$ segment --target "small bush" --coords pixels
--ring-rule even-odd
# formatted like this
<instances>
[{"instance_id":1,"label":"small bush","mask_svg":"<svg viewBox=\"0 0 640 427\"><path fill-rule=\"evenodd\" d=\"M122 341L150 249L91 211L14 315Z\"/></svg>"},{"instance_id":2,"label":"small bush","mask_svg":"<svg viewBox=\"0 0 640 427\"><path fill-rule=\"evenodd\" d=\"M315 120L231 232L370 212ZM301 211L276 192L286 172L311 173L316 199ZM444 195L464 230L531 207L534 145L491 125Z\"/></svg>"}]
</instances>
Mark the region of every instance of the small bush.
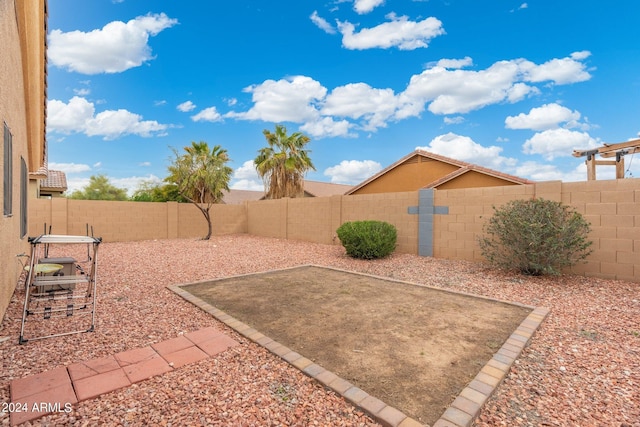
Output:
<instances>
[{"instance_id":1,"label":"small bush","mask_svg":"<svg viewBox=\"0 0 640 427\"><path fill-rule=\"evenodd\" d=\"M368 220L370 221L356 221L343 223L336 231L338 236L348 255L355 258L366 259L371 259L382 258L392 253L396 249L397 233L396 228L391 224L385 222Z\"/></svg>"},{"instance_id":2,"label":"small bush","mask_svg":"<svg viewBox=\"0 0 640 427\"><path fill-rule=\"evenodd\" d=\"M587 257L593 251L589 248L592 243L587 237L591 227L583 216L561 203L542 199L513 200L499 208L494 208L494 214L484 226L485 236L478 240L483 255L491 264L500 268L515 270L528 275L559 274L562 268L573 265Z\"/></svg>"}]
</instances>

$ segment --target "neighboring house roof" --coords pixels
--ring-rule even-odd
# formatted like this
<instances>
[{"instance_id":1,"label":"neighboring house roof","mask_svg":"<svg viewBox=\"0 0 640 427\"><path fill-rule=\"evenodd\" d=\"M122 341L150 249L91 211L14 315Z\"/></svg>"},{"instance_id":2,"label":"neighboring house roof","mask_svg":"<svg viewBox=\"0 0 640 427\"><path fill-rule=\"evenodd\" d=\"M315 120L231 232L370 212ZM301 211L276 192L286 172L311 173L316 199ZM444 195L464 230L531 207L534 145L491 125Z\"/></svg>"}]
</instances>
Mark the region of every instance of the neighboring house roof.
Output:
<instances>
[{"instance_id":1,"label":"neighboring house roof","mask_svg":"<svg viewBox=\"0 0 640 427\"><path fill-rule=\"evenodd\" d=\"M345 194L352 194L388 173L394 169L406 163L418 156L423 157L451 165L458 168L451 172L432 181L421 184L421 188L436 188L454 180L470 172L474 172L493 177L515 184L530 184L532 181L477 165L454 159L437 154L422 150L417 150L405 156L361 183L355 186Z\"/></svg>"},{"instance_id":2,"label":"neighboring house roof","mask_svg":"<svg viewBox=\"0 0 640 427\"><path fill-rule=\"evenodd\" d=\"M229 190L231 191L225 192L222 202L225 204L241 204L247 201L256 201L261 199L264 195L263 191L240 190L234 189Z\"/></svg>"},{"instance_id":3,"label":"neighboring house roof","mask_svg":"<svg viewBox=\"0 0 640 427\"><path fill-rule=\"evenodd\" d=\"M65 173L61 171L49 170L46 179L41 180L40 187L41 190L63 192L68 189L66 177Z\"/></svg>"},{"instance_id":4,"label":"neighboring house roof","mask_svg":"<svg viewBox=\"0 0 640 427\"><path fill-rule=\"evenodd\" d=\"M342 195L353 188L351 185L339 184L305 180L304 185L305 192L310 196L314 197L318 197L338 195Z\"/></svg>"},{"instance_id":5,"label":"neighboring house roof","mask_svg":"<svg viewBox=\"0 0 640 427\"><path fill-rule=\"evenodd\" d=\"M526 179L511 175L473 164L467 164L467 165L425 186L424 188L436 188L447 182L448 182L471 171L475 171L518 184L530 184L533 182Z\"/></svg>"},{"instance_id":6,"label":"neighboring house roof","mask_svg":"<svg viewBox=\"0 0 640 427\"><path fill-rule=\"evenodd\" d=\"M337 195L343 195L353 187L350 185L338 184L306 180L305 179L304 184L305 197L323 197ZM264 197L264 191L238 190L232 189L226 193L223 199L223 203L228 204L240 204L246 201L251 201L262 200Z\"/></svg>"}]
</instances>

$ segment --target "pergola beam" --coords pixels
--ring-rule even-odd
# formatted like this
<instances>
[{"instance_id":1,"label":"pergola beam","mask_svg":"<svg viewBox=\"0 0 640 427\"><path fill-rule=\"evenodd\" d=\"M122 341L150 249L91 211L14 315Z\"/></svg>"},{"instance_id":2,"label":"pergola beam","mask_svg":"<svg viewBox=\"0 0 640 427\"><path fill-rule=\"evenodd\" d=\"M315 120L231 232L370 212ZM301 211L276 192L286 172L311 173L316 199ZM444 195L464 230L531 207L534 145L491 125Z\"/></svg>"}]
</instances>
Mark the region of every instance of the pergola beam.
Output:
<instances>
[{"instance_id":1,"label":"pergola beam","mask_svg":"<svg viewBox=\"0 0 640 427\"><path fill-rule=\"evenodd\" d=\"M586 150L573 150L573 157L579 157L586 156L592 154L603 154L608 153L627 148L640 148L640 139L636 139L622 143L610 144L605 144L601 147L596 149ZM611 156L602 156L605 157L613 157Z\"/></svg>"},{"instance_id":2,"label":"pergola beam","mask_svg":"<svg viewBox=\"0 0 640 427\"><path fill-rule=\"evenodd\" d=\"M573 157L582 157L586 155L587 159L585 162L587 166L587 180L596 180L596 165L614 165L616 168L616 179L624 179L624 155L636 153L640 152L640 138L626 142L613 144L605 144L597 149L581 150L573 150ZM615 160L594 160L597 154L604 158L608 158L615 157Z\"/></svg>"},{"instance_id":3,"label":"pergola beam","mask_svg":"<svg viewBox=\"0 0 640 427\"><path fill-rule=\"evenodd\" d=\"M600 153L601 157L607 158L614 157L619 154L622 155L638 153L640 152L640 147L633 147L633 148L618 150L620 151Z\"/></svg>"}]
</instances>

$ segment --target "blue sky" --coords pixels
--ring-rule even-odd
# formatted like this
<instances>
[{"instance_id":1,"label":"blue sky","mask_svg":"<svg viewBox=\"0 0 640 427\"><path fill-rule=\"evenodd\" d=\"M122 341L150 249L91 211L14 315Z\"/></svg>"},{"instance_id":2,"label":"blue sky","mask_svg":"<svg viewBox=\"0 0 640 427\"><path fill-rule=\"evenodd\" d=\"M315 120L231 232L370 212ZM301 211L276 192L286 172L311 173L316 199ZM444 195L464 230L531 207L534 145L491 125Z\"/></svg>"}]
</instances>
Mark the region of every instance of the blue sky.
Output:
<instances>
[{"instance_id":1,"label":"blue sky","mask_svg":"<svg viewBox=\"0 0 640 427\"><path fill-rule=\"evenodd\" d=\"M637 33L640 3L635 0L604 1L546 0L481 2L476 0L181 1L167 0L49 0L48 144L50 169L66 171L70 191L84 187L91 175L106 174L114 185L133 191L141 181L161 181L166 175L174 147L179 150L197 140L227 149L234 172L231 188L258 190L264 188L251 162L266 143L262 131L280 124L310 136L311 158L317 170L309 172L306 179L347 184L359 183L418 148L534 180L586 181L584 158L574 158L571 151L637 138L640 134L640 38ZM626 156L627 176L640 177L640 160ZM614 177L613 167L600 167L598 179Z\"/></svg>"}]
</instances>

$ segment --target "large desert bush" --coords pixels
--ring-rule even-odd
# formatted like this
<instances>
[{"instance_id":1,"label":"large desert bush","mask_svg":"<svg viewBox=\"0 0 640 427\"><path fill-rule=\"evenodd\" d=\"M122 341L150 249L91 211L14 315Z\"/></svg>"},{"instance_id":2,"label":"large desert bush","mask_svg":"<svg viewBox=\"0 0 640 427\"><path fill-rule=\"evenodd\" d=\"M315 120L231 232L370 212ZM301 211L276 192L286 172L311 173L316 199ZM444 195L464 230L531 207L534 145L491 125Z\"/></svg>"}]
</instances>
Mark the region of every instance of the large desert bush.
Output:
<instances>
[{"instance_id":1,"label":"large desert bush","mask_svg":"<svg viewBox=\"0 0 640 427\"><path fill-rule=\"evenodd\" d=\"M561 203L542 199L531 199L527 200L513 200L498 208L494 207L494 214L484 226L484 235L478 240L483 255L489 263L500 268L515 270L528 275L559 274L562 268L573 265L587 257L591 252L590 246L592 242L588 240L590 226L580 213Z\"/></svg>"}]
</instances>

